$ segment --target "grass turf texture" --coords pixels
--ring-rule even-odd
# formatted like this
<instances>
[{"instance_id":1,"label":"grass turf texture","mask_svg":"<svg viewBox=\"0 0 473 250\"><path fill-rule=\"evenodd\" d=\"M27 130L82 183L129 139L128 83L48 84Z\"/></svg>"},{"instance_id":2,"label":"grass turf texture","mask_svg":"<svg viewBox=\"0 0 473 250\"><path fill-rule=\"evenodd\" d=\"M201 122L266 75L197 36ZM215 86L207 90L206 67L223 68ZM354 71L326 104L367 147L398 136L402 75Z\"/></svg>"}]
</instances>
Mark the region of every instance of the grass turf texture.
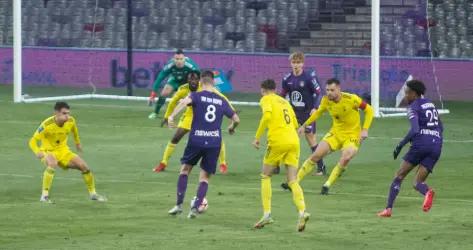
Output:
<instances>
[{"instance_id":1,"label":"grass turf texture","mask_svg":"<svg viewBox=\"0 0 473 250\"><path fill-rule=\"evenodd\" d=\"M273 194L273 217L277 221L261 230L253 230L252 225L262 216L259 173L264 150L255 150L250 146L261 113L257 107L239 107L242 123L234 137L224 133L227 149L229 174L212 177L208 192L209 208L207 213L192 221L186 218L190 199L196 194L197 170L190 177L183 216L169 217L166 212L174 205L179 160L185 146L185 139L178 145L166 172L156 174L151 172L152 167L160 160L163 150L173 131L159 127L160 120L148 120L147 116L151 109L144 103L120 101L92 100L70 101L73 114L77 119L84 150L83 156L96 175L97 191L108 196L108 203L95 203L88 200L86 188L78 171L57 170L50 195L56 204L40 204L39 199L43 167L27 146L27 141L42 120L52 114L52 103L12 104L11 86L0 86L0 163L0 249L7 249L275 249L399 249L406 246L410 249L473 249L471 210L473 205L473 195L471 191L473 131L471 124L471 103L446 103L452 114L441 116L446 130L442 158L427 182L437 193L433 209L428 214L421 212L422 198L412 187L413 173L404 181L394 209L393 218L384 219L376 217L376 212L384 208L389 186L400 162L392 160L392 149L406 132L408 124L405 118L375 119L368 139L345 173L331 189L331 195L324 197L318 194L325 178L309 176L302 182L308 209L312 216L304 233L296 233L297 215L289 192L282 191L279 187L285 172L272 178ZM319 123L318 131L327 132L331 120L326 114ZM335 152L325 160L331 170L340 155ZM300 163L310 154L304 140Z\"/></svg>"}]
</instances>

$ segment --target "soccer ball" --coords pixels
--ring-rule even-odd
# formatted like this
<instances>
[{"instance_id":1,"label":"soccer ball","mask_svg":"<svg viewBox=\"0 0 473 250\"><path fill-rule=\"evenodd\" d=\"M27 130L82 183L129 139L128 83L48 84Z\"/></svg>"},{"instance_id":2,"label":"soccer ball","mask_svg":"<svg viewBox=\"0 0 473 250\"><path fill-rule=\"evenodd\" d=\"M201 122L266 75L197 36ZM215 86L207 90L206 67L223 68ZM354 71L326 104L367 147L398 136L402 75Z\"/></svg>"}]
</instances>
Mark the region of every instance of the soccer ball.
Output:
<instances>
[{"instance_id":1,"label":"soccer ball","mask_svg":"<svg viewBox=\"0 0 473 250\"><path fill-rule=\"evenodd\" d=\"M204 197L203 201L202 201L200 206L198 208L198 212L200 213L204 213L208 208L208 202L206 198ZM195 202L197 198L195 195L191 201L190 206L193 207Z\"/></svg>"}]
</instances>

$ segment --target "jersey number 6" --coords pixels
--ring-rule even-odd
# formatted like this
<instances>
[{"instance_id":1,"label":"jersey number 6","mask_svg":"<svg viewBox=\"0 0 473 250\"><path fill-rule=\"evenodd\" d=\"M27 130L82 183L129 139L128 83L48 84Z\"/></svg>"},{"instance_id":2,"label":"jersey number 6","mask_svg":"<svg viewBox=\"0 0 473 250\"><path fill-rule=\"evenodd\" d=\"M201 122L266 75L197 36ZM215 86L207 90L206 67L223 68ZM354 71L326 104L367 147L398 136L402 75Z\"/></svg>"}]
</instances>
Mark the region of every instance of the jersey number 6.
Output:
<instances>
[{"instance_id":1,"label":"jersey number 6","mask_svg":"<svg viewBox=\"0 0 473 250\"><path fill-rule=\"evenodd\" d=\"M284 117L285 120L287 124L290 124L291 120L290 119L290 115L289 117L288 111L287 109L283 109Z\"/></svg>"}]
</instances>

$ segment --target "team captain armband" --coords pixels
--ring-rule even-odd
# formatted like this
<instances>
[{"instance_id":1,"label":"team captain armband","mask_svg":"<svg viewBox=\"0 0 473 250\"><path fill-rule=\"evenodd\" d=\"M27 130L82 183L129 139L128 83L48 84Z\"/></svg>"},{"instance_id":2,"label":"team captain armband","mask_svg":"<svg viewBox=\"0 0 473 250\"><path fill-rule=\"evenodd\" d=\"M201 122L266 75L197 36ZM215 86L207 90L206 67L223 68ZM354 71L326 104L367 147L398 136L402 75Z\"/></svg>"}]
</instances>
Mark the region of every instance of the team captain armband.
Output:
<instances>
[{"instance_id":1,"label":"team captain armband","mask_svg":"<svg viewBox=\"0 0 473 250\"><path fill-rule=\"evenodd\" d=\"M364 101L362 101L359 106L359 110L360 109L364 110L367 106L367 103Z\"/></svg>"}]
</instances>

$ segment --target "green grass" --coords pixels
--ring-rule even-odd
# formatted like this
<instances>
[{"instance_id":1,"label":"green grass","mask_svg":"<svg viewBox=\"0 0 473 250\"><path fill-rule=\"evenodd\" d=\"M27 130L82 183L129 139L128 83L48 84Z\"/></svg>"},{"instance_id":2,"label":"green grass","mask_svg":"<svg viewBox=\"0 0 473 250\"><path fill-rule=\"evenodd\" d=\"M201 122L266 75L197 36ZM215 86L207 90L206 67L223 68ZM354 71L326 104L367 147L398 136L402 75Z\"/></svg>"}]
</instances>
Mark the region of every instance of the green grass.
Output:
<instances>
[{"instance_id":1,"label":"green grass","mask_svg":"<svg viewBox=\"0 0 473 250\"><path fill-rule=\"evenodd\" d=\"M185 216L171 217L166 213L174 204L179 159L185 145L184 141L178 146L167 172L155 174L150 171L161 157L165 145L172 135L172 131L158 126L159 120L150 121L146 118L151 108L137 102L91 100L71 101L72 111L78 122L84 149L83 157L90 165L96 176L97 190L109 197L109 202L101 204L88 201L86 189L78 172L57 170L51 193L56 205L39 204L41 179L43 167L27 146L27 141L41 121L52 113L52 103L24 104L11 104L11 87L0 86L0 165L0 249L273 249L447 249L473 249L471 212L473 205L471 178L473 174L473 135L471 103L447 103L453 114L442 116L446 131L443 155L428 183L437 190L437 198L431 213L421 212L422 197L412 188L412 173L404 182L391 219L376 218L376 212L384 207L388 188L400 161L392 161L392 151L399 138L405 134L408 125L405 118L378 119L374 121L370 136L344 175L332 189L332 195L324 198L317 193L325 178L309 176L303 183L308 211L313 215L304 233L296 233L296 214L290 193L280 190L279 185L283 180L283 175L273 177L273 215L276 223L258 231L251 229L252 225L261 216L259 171L264 150L254 150L250 144L259 119L259 110L255 107L241 107L241 126L235 136L225 135L230 174L215 176L211 181L208 195L209 211L195 220L187 220ZM194 196L198 176L196 171L191 175L186 200L186 214L189 199ZM326 132L331 118L324 116L319 124L319 131ZM338 152L325 159L331 169L339 156ZM308 156L309 151L303 141L302 161Z\"/></svg>"}]
</instances>

